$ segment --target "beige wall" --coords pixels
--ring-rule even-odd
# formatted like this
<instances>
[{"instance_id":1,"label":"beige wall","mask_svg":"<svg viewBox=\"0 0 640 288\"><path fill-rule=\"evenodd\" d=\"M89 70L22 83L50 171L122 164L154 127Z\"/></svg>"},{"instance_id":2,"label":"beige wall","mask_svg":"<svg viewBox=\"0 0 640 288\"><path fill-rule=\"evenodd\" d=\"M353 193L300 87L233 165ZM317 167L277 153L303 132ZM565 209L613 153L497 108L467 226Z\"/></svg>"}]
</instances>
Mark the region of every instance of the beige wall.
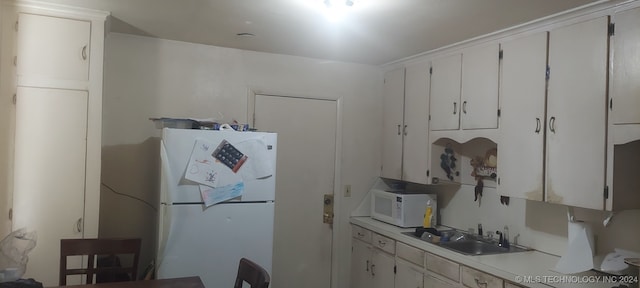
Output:
<instances>
[{"instance_id":1,"label":"beige wall","mask_svg":"<svg viewBox=\"0 0 640 288\"><path fill-rule=\"evenodd\" d=\"M200 118L217 117L222 112L225 121L247 122L247 97L248 89L262 93L280 94L294 96L342 99L342 144L337 148L343 152L338 182L352 185L352 198L343 198L341 209L346 216L360 201L379 173L380 161L380 144L382 71L376 67L246 51L111 33L106 40L103 121L103 147L102 182L118 192L129 196L118 195L102 185L101 197L100 236L143 236L144 252L140 261L146 265L153 258L155 219L158 195L158 161L160 132L148 118L153 117L191 117ZM348 281L350 248L350 229L346 217L334 228L341 237L338 246L340 253L339 282ZM150 205L130 198L130 196L146 200Z\"/></svg>"}]
</instances>

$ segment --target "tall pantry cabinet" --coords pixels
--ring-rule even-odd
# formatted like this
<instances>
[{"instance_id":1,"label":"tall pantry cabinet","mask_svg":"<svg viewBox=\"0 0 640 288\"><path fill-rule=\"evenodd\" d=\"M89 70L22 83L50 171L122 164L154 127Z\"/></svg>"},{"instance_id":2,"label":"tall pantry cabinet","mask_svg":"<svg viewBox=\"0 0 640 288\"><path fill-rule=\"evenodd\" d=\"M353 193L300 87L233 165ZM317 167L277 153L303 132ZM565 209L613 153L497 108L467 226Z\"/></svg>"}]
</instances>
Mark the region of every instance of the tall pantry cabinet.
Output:
<instances>
[{"instance_id":1,"label":"tall pantry cabinet","mask_svg":"<svg viewBox=\"0 0 640 288\"><path fill-rule=\"evenodd\" d=\"M102 85L104 37L104 24L108 14L98 11L80 10L64 6L53 6L32 2L5 2L2 15L1 90L4 98L12 98L14 115L12 180L8 190L13 200L9 215L13 230L25 227L29 230L35 230L38 237L36 248L30 252L26 273L22 278L33 278L47 286L57 285L60 239L69 238L93 238L98 236L99 197L100 185ZM80 279L69 279L72 283Z\"/></svg>"}]
</instances>

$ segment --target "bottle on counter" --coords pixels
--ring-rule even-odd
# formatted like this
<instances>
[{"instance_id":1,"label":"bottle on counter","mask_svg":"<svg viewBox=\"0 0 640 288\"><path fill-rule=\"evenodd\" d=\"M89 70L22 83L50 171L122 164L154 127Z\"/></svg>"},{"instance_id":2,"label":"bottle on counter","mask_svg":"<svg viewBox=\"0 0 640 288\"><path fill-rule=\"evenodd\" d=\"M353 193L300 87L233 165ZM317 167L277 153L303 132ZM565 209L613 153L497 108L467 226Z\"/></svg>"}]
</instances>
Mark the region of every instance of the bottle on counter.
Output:
<instances>
[{"instance_id":1,"label":"bottle on counter","mask_svg":"<svg viewBox=\"0 0 640 288\"><path fill-rule=\"evenodd\" d=\"M423 228L430 228L434 226L432 222L433 222L433 211L432 207L431 200L428 200L427 202L426 209L423 222Z\"/></svg>"}]
</instances>

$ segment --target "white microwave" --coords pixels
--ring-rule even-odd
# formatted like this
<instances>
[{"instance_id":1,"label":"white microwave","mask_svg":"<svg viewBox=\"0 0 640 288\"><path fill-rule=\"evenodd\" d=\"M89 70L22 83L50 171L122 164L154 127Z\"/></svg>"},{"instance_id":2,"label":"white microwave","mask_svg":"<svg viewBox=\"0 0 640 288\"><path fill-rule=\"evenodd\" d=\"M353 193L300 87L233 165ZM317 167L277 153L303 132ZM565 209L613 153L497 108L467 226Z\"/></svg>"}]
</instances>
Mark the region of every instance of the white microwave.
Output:
<instances>
[{"instance_id":1,"label":"white microwave","mask_svg":"<svg viewBox=\"0 0 640 288\"><path fill-rule=\"evenodd\" d=\"M371 189L371 217L378 220L401 227L422 227L426 210L427 204L430 201L433 213L432 223L437 223L437 194L405 194L398 192L390 192L378 189Z\"/></svg>"}]
</instances>

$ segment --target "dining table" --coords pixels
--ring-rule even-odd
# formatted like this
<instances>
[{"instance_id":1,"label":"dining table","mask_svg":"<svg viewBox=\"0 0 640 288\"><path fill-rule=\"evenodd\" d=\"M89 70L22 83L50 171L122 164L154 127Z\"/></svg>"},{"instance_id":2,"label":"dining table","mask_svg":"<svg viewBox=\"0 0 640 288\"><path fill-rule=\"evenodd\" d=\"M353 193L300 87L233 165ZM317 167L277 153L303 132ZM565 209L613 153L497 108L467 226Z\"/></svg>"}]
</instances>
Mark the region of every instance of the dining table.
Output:
<instances>
[{"instance_id":1,"label":"dining table","mask_svg":"<svg viewBox=\"0 0 640 288\"><path fill-rule=\"evenodd\" d=\"M61 287L69 288L73 287L74 288L205 288L199 276L190 276L192 277L187 277L163 279L143 280L135 281L89 284L80 285L60 286L49 287L51 288L63 288Z\"/></svg>"}]
</instances>

